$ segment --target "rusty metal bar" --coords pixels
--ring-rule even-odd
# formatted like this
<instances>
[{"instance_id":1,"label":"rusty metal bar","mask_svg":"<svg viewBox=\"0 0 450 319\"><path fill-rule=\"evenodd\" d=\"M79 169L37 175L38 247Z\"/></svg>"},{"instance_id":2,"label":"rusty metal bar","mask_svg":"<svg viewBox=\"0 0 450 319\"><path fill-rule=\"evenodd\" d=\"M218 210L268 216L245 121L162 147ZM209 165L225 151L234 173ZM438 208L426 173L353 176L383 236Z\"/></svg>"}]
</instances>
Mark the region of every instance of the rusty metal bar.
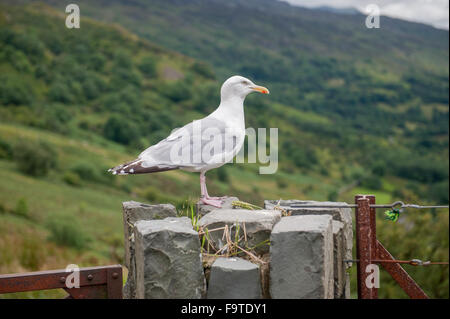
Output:
<instances>
[{"instance_id":1,"label":"rusty metal bar","mask_svg":"<svg viewBox=\"0 0 450 319\"><path fill-rule=\"evenodd\" d=\"M110 299L122 299L122 287L123 283L122 272L122 267L120 267L120 271L116 271L116 269L112 268L108 268L107 271L107 285L106 283L107 291L107 298Z\"/></svg>"},{"instance_id":2,"label":"rusty metal bar","mask_svg":"<svg viewBox=\"0 0 450 319\"><path fill-rule=\"evenodd\" d=\"M425 293L400 265L400 263L406 263L406 262L395 260L393 257L376 238L376 211L375 196L371 195L356 195L355 198L356 209L355 213L356 225L356 250L357 259L358 299L378 299L378 288L367 288L366 283L367 275L365 271L367 266L373 263L379 263L393 278L408 295L413 299L427 299L428 297ZM409 261L410 264L414 264Z\"/></svg>"},{"instance_id":3,"label":"rusty metal bar","mask_svg":"<svg viewBox=\"0 0 450 319\"><path fill-rule=\"evenodd\" d=\"M78 288L64 288L64 289L68 294L68 296L66 296L66 299L107 299L108 297L107 291L105 285L96 285L94 286L86 286Z\"/></svg>"},{"instance_id":4,"label":"rusty metal bar","mask_svg":"<svg viewBox=\"0 0 450 319\"><path fill-rule=\"evenodd\" d=\"M401 264L396 263L380 262L382 266L408 295L411 299L427 299L429 298L426 294L418 285L400 265ZM377 239L378 253L378 258L381 260L395 260L393 256L387 251L381 243Z\"/></svg>"},{"instance_id":5,"label":"rusty metal bar","mask_svg":"<svg viewBox=\"0 0 450 319\"><path fill-rule=\"evenodd\" d=\"M361 299L361 292L360 288L361 274L359 260L360 262L360 245L359 240L360 234L359 236L360 231L359 222L360 218L359 218L357 206L358 206L358 200L364 196L362 195L355 195L355 223L356 243L356 259L358 260L357 267L357 289L358 299Z\"/></svg>"},{"instance_id":6,"label":"rusty metal bar","mask_svg":"<svg viewBox=\"0 0 450 319\"><path fill-rule=\"evenodd\" d=\"M122 269L121 265L80 268L79 272L80 278L80 288L66 288L66 277L72 273L65 270L61 270L45 271L16 274L0 275L0 294L40 290L55 289L61 288L69 293L69 298L99 298L122 299Z\"/></svg>"},{"instance_id":7,"label":"rusty metal bar","mask_svg":"<svg viewBox=\"0 0 450 319\"><path fill-rule=\"evenodd\" d=\"M374 195L368 195L365 197L369 199L370 213L370 234L368 234L370 242L371 248L371 263L373 263L373 260L377 259L378 257L377 236L376 238L376 210L373 206L371 206L376 204L376 199ZM374 287L372 289L371 287L372 298L370 299L378 299L378 288Z\"/></svg>"},{"instance_id":8,"label":"rusty metal bar","mask_svg":"<svg viewBox=\"0 0 450 319\"><path fill-rule=\"evenodd\" d=\"M358 279L358 297L361 299L377 299L378 296L376 288L369 288L366 284L367 275L366 271L367 267L372 264L372 260L376 253L376 249L372 251L376 241L373 230L374 226L372 222L373 218L371 214L370 202L375 200L367 196L356 196L355 198L357 203L356 216L357 240L357 257L360 261L357 265Z\"/></svg>"}]
</instances>

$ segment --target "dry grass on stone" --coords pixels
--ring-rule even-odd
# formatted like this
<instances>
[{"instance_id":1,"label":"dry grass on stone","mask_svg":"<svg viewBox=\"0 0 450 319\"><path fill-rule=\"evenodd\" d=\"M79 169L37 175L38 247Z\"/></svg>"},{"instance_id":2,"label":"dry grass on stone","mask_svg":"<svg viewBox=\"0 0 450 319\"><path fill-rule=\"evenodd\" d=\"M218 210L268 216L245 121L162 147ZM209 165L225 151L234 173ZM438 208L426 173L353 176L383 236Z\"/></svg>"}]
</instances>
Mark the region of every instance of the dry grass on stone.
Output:
<instances>
[{"instance_id":1,"label":"dry grass on stone","mask_svg":"<svg viewBox=\"0 0 450 319\"><path fill-rule=\"evenodd\" d=\"M245 226L245 222L242 226L242 235L240 235L240 228L239 224L230 227L227 225L214 229L209 230L203 227L199 227L199 234L202 245L202 255L203 265L207 282L209 282L210 271L212 265L217 258L223 257L228 258L235 257L239 257L249 261L259 266L262 286L264 296L267 296L268 290L269 253L263 255L257 254L254 250L259 244L254 247L244 247L243 243L247 243L247 235ZM215 231L223 231L222 241L224 242L223 247L216 249L209 239L209 233L214 232ZM237 228L235 234L234 238L231 233L233 227ZM269 245L269 241L261 243Z\"/></svg>"}]
</instances>

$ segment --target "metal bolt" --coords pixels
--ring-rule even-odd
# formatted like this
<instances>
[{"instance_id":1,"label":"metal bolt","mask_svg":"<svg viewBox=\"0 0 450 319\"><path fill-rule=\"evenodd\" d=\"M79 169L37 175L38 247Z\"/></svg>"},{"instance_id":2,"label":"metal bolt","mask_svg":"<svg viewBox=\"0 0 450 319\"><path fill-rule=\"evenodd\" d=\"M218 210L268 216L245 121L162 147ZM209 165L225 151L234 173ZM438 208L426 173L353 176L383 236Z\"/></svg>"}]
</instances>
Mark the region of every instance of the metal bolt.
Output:
<instances>
[{"instance_id":1,"label":"metal bolt","mask_svg":"<svg viewBox=\"0 0 450 319\"><path fill-rule=\"evenodd\" d=\"M87 277L87 278L90 282L93 278L93 275L91 274L90 273Z\"/></svg>"},{"instance_id":2,"label":"metal bolt","mask_svg":"<svg viewBox=\"0 0 450 319\"><path fill-rule=\"evenodd\" d=\"M60 281L61 283L65 283L66 280L65 277L60 277Z\"/></svg>"},{"instance_id":3,"label":"metal bolt","mask_svg":"<svg viewBox=\"0 0 450 319\"><path fill-rule=\"evenodd\" d=\"M118 273L114 272L112 275L113 280L114 279L117 279L118 277Z\"/></svg>"}]
</instances>

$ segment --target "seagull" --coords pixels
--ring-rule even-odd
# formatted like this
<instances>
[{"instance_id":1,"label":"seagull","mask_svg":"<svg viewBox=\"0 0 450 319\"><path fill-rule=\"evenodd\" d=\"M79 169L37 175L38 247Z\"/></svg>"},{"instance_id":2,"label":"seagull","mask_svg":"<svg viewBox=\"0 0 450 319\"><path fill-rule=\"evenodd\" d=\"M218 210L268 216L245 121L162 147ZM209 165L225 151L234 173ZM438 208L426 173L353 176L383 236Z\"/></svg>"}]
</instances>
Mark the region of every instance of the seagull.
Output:
<instances>
[{"instance_id":1,"label":"seagull","mask_svg":"<svg viewBox=\"0 0 450 319\"><path fill-rule=\"evenodd\" d=\"M231 77L224 82L221 88L221 101L216 110L202 119L194 121L180 128L176 129L166 138L144 150L137 159L107 170L115 175L142 174L159 172L179 169L191 172L200 172L201 203L220 208L225 197L215 197L209 196L206 185L206 172L232 161L235 155L240 151L245 139L244 101L247 95L253 92L258 92L264 94L269 94L269 90L262 86L257 85L247 78L235 75Z\"/></svg>"}]
</instances>

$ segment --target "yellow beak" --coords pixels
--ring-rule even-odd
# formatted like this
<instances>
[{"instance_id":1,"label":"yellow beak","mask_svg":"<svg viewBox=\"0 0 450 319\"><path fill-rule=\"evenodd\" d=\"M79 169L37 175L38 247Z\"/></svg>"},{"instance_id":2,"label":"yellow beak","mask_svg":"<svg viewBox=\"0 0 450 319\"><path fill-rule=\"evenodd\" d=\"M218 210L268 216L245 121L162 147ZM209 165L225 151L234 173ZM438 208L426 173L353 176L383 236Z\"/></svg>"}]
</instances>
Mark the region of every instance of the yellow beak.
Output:
<instances>
[{"instance_id":1,"label":"yellow beak","mask_svg":"<svg viewBox=\"0 0 450 319\"><path fill-rule=\"evenodd\" d=\"M270 93L268 89L262 86L254 86L252 87L251 88L251 89L260 93L267 94L269 94Z\"/></svg>"}]
</instances>

